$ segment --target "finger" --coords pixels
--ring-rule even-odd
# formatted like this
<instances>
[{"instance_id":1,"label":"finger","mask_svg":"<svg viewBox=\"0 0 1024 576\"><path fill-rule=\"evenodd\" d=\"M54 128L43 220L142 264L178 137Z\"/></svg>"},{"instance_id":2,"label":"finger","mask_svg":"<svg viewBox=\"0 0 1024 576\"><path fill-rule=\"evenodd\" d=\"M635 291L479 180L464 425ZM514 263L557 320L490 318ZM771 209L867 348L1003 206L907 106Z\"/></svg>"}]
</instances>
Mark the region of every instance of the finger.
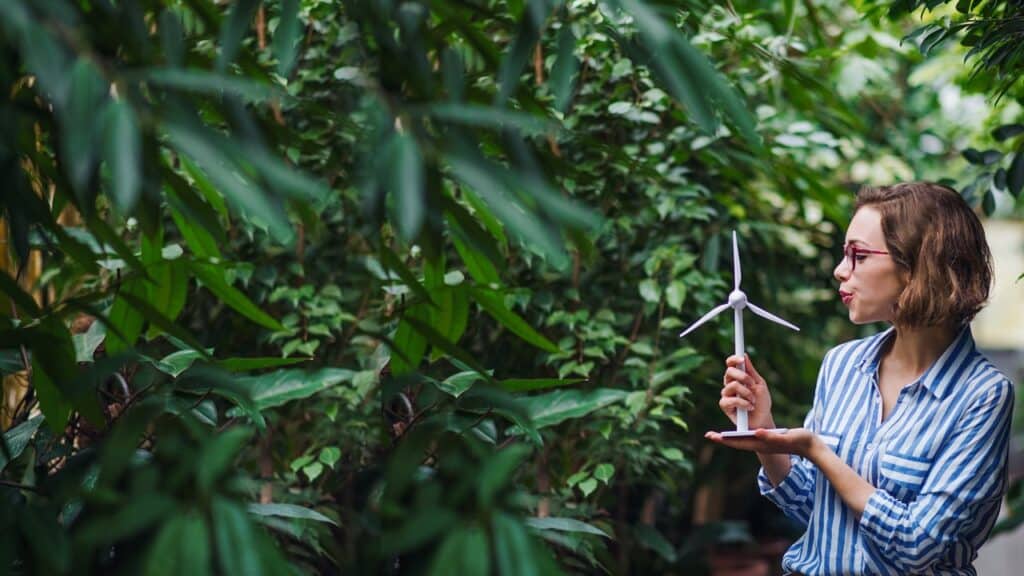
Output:
<instances>
[{"instance_id":1,"label":"finger","mask_svg":"<svg viewBox=\"0 0 1024 576\"><path fill-rule=\"evenodd\" d=\"M752 404L756 402L756 397L753 391L752 391L746 386L737 382L731 382L723 388L723 397L734 397L738 396L746 400Z\"/></svg>"},{"instance_id":2,"label":"finger","mask_svg":"<svg viewBox=\"0 0 1024 576\"><path fill-rule=\"evenodd\" d=\"M744 358L737 355L730 355L726 360L726 365L729 367L736 367L741 365L745 362Z\"/></svg>"},{"instance_id":3,"label":"finger","mask_svg":"<svg viewBox=\"0 0 1024 576\"><path fill-rule=\"evenodd\" d=\"M752 362L748 354L745 354L745 366L747 371L751 374L758 380L762 380L761 376Z\"/></svg>"},{"instance_id":4,"label":"finger","mask_svg":"<svg viewBox=\"0 0 1024 576\"><path fill-rule=\"evenodd\" d=\"M751 375L737 368L731 368L733 367L727 369L726 373L726 381L737 381L749 386L755 385L756 381Z\"/></svg>"},{"instance_id":5,"label":"finger","mask_svg":"<svg viewBox=\"0 0 1024 576\"><path fill-rule=\"evenodd\" d=\"M733 396L731 397L727 397L720 399L719 403L720 407L726 410L730 410L743 409L749 411L754 410L754 404L748 400L738 397Z\"/></svg>"}]
</instances>

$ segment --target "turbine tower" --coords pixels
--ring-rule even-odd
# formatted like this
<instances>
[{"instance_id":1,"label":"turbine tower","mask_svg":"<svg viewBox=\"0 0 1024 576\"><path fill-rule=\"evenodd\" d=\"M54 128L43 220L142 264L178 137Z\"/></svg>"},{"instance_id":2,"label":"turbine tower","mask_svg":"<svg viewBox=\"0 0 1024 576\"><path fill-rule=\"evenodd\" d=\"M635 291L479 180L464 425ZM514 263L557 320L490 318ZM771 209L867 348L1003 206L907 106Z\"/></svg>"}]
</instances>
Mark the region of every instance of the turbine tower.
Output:
<instances>
[{"instance_id":1,"label":"turbine tower","mask_svg":"<svg viewBox=\"0 0 1024 576\"><path fill-rule=\"evenodd\" d=\"M744 358L743 308L748 308L757 315L794 330L799 331L798 327L770 313L748 301L747 296L740 290L741 272L736 230L732 232L733 250L734 280L734 290L729 294L728 302L716 307L699 319L680 334L680 338L684 337L698 327L727 309L732 308L734 313L735 333L735 355ZM748 414L746 409L737 409L736 418L736 430L723 432L722 437L734 437L753 436L754 432L748 429ZM776 432L784 432L788 429L772 429ZM741 363L738 367L745 372L745 366Z\"/></svg>"}]
</instances>

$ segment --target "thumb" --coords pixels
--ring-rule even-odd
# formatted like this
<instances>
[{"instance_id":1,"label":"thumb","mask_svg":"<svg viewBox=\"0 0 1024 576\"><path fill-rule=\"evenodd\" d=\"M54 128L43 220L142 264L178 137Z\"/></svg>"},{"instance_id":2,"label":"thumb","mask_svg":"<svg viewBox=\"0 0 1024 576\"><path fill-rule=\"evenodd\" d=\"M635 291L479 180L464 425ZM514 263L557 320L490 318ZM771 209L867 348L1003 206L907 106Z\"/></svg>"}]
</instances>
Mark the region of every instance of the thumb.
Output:
<instances>
[{"instance_id":1,"label":"thumb","mask_svg":"<svg viewBox=\"0 0 1024 576\"><path fill-rule=\"evenodd\" d=\"M748 354L744 353L744 366L747 372L753 376L756 380L763 381L763 379L752 362Z\"/></svg>"}]
</instances>

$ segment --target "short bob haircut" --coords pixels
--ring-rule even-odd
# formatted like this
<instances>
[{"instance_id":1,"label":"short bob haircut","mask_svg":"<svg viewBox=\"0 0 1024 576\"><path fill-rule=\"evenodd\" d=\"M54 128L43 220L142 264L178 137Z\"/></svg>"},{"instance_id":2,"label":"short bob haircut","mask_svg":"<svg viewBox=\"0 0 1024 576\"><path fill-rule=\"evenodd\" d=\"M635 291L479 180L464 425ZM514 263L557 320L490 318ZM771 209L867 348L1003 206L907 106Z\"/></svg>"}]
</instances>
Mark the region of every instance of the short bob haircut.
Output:
<instances>
[{"instance_id":1,"label":"short bob haircut","mask_svg":"<svg viewBox=\"0 0 1024 576\"><path fill-rule=\"evenodd\" d=\"M888 251L900 270L905 286L896 303L894 324L914 328L933 326L959 327L971 321L984 306L988 298L993 276L992 258L980 220L961 195L949 187L929 182L914 182L876 187L864 186L857 194L855 211L869 206L881 213L881 225Z\"/></svg>"}]
</instances>

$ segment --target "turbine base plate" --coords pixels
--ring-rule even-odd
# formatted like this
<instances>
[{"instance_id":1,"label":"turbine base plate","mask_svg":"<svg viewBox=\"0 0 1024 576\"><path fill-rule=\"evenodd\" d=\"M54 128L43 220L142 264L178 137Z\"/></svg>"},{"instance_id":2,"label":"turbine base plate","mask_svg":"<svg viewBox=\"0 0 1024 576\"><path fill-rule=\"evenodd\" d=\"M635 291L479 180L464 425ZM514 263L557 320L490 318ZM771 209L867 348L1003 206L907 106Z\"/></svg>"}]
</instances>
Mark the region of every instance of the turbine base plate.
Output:
<instances>
[{"instance_id":1,"label":"turbine base plate","mask_svg":"<svg viewBox=\"0 0 1024 576\"><path fill-rule=\"evenodd\" d=\"M724 431L720 433L723 438L750 437L755 437L755 430L742 431L732 430L730 431ZM764 429L770 432L783 434L788 432L788 428L776 428L774 429Z\"/></svg>"}]
</instances>

